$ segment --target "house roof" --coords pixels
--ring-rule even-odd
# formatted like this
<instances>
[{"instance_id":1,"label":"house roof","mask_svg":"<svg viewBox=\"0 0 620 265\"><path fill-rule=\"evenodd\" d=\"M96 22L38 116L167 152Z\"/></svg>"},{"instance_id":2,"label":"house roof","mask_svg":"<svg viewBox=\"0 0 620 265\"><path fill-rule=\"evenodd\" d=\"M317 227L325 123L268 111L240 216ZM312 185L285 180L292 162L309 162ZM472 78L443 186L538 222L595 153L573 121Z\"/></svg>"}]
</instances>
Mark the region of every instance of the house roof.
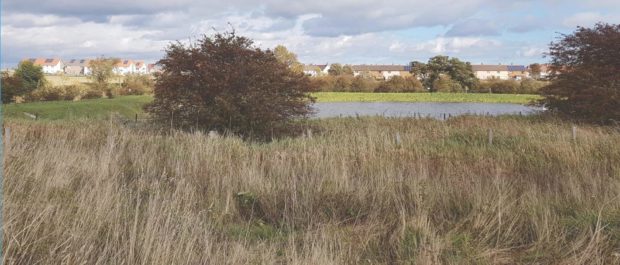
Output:
<instances>
[{"instance_id":1,"label":"house roof","mask_svg":"<svg viewBox=\"0 0 620 265\"><path fill-rule=\"evenodd\" d=\"M352 65L351 68L355 71L409 71L408 67L404 65Z\"/></svg>"},{"instance_id":2,"label":"house roof","mask_svg":"<svg viewBox=\"0 0 620 265\"><path fill-rule=\"evenodd\" d=\"M89 66L91 59L71 59L65 62L66 67L67 66L77 66L84 67Z\"/></svg>"},{"instance_id":3,"label":"house roof","mask_svg":"<svg viewBox=\"0 0 620 265\"><path fill-rule=\"evenodd\" d=\"M115 65L118 67L130 67L130 65L135 64L134 61L126 59L120 59L120 61Z\"/></svg>"},{"instance_id":4,"label":"house roof","mask_svg":"<svg viewBox=\"0 0 620 265\"><path fill-rule=\"evenodd\" d=\"M140 68L145 65L144 61L135 61L135 64L136 68Z\"/></svg>"},{"instance_id":5,"label":"house roof","mask_svg":"<svg viewBox=\"0 0 620 265\"><path fill-rule=\"evenodd\" d=\"M518 71L522 72L527 70L526 66L520 65L508 65L507 67L509 72L510 71Z\"/></svg>"},{"instance_id":6,"label":"house roof","mask_svg":"<svg viewBox=\"0 0 620 265\"><path fill-rule=\"evenodd\" d=\"M43 66L54 66L58 65L61 61L61 59L59 58L28 58L23 60L24 61L29 61L33 63L34 65Z\"/></svg>"},{"instance_id":7,"label":"house roof","mask_svg":"<svg viewBox=\"0 0 620 265\"><path fill-rule=\"evenodd\" d=\"M507 65L472 65L472 69L474 72L483 71L508 71L508 69Z\"/></svg>"}]
</instances>

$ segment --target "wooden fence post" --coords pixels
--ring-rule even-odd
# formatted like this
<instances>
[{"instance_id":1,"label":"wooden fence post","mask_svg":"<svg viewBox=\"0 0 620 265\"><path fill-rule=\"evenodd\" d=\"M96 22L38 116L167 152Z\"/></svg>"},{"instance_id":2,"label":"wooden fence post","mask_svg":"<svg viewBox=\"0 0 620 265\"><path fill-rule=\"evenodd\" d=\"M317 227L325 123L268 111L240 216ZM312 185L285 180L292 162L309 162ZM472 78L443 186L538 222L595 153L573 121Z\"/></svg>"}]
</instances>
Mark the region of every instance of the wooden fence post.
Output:
<instances>
[{"instance_id":1,"label":"wooden fence post","mask_svg":"<svg viewBox=\"0 0 620 265\"><path fill-rule=\"evenodd\" d=\"M575 142L577 139L577 127L573 125L572 128L572 140Z\"/></svg>"},{"instance_id":2,"label":"wooden fence post","mask_svg":"<svg viewBox=\"0 0 620 265\"><path fill-rule=\"evenodd\" d=\"M493 143L493 131L492 129L488 129L488 141L489 145L492 145Z\"/></svg>"}]
</instances>

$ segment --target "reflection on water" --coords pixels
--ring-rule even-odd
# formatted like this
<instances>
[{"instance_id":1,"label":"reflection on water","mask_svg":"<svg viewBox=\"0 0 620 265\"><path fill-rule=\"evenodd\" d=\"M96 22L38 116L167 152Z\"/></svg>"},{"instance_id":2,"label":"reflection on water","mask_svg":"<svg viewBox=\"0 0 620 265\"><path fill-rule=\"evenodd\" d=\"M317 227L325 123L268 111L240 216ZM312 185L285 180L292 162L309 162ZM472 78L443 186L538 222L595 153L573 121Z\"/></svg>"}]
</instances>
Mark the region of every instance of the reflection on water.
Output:
<instances>
[{"instance_id":1,"label":"reflection on water","mask_svg":"<svg viewBox=\"0 0 620 265\"><path fill-rule=\"evenodd\" d=\"M466 114L483 115L489 115L493 116L509 114L526 115L534 113L542 110L541 108L521 105L517 104L491 103L418 103L392 102L330 102L328 103L315 103L314 106L316 113L315 117L321 118L355 116L374 116L397 117L431 117L439 119Z\"/></svg>"}]
</instances>

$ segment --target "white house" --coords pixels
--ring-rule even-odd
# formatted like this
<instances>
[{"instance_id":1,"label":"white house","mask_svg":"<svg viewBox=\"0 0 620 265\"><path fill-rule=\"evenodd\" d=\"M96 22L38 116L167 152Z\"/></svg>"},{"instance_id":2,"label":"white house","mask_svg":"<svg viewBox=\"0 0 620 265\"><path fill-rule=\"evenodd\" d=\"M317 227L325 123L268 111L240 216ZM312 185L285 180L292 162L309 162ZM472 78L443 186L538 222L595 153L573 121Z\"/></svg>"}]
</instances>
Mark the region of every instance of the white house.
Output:
<instances>
[{"instance_id":1,"label":"white house","mask_svg":"<svg viewBox=\"0 0 620 265\"><path fill-rule=\"evenodd\" d=\"M322 65L318 65L311 64L307 65L304 65L304 69L303 70L304 74L314 77L322 75L328 74L329 66L328 64Z\"/></svg>"},{"instance_id":2,"label":"white house","mask_svg":"<svg viewBox=\"0 0 620 265\"><path fill-rule=\"evenodd\" d=\"M66 61L64 69L65 74L77 76L78 75L90 75L92 72L91 68L89 64L91 60L89 59L71 59Z\"/></svg>"},{"instance_id":3,"label":"white house","mask_svg":"<svg viewBox=\"0 0 620 265\"><path fill-rule=\"evenodd\" d=\"M113 72L116 74L123 75L132 74L136 72L136 66L134 62L131 60L123 59L113 68Z\"/></svg>"},{"instance_id":4,"label":"white house","mask_svg":"<svg viewBox=\"0 0 620 265\"><path fill-rule=\"evenodd\" d=\"M363 74L367 74L374 77L378 79L383 79L387 80L395 76L410 76L410 67L403 65L352 65L351 67L353 71L354 76L362 75Z\"/></svg>"},{"instance_id":5,"label":"white house","mask_svg":"<svg viewBox=\"0 0 620 265\"><path fill-rule=\"evenodd\" d=\"M474 73L477 78L482 80L491 79L495 79L506 80L510 79L510 72L507 65L472 65L472 69Z\"/></svg>"},{"instance_id":6,"label":"white house","mask_svg":"<svg viewBox=\"0 0 620 265\"><path fill-rule=\"evenodd\" d=\"M44 74L59 74L64 72L64 65L61 59L57 58L30 58L25 60L25 61L29 61L33 63L34 65L41 66Z\"/></svg>"},{"instance_id":7,"label":"white house","mask_svg":"<svg viewBox=\"0 0 620 265\"><path fill-rule=\"evenodd\" d=\"M147 65L143 62L145 61L136 61L135 64L135 73L140 74L147 74L149 73Z\"/></svg>"},{"instance_id":8,"label":"white house","mask_svg":"<svg viewBox=\"0 0 620 265\"><path fill-rule=\"evenodd\" d=\"M156 64L148 64L147 66L147 70L149 74L161 73L162 71L162 69L160 65Z\"/></svg>"}]
</instances>

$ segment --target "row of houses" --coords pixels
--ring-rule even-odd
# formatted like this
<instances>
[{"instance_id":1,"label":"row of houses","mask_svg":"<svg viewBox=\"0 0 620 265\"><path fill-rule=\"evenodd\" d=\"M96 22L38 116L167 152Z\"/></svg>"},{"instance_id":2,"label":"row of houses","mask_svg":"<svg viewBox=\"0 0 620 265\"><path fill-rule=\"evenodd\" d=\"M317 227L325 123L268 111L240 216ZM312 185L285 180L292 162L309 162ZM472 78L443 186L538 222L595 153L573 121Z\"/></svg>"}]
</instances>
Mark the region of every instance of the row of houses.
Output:
<instances>
[{"instance_id":1,"label":"row of houses","mask_svg":"<svg viewBox=\"0 0 620 265\"><path fill-rule=\"evenodd\" d=\"M476 77L482 80L490 79L511 80L509 79L518 80L531 78L530 69L523 65L487 65L481 64L479 65L472 65L472 69ZM407 65L349 65L353 71L354 76L363 75L368 75L376 78L377 79L389 79L394 76L403 76L401 77L411 76L411 67ZM330 68L329 64L318 65L310 64L308 65L304 65L304 73L310 76L318 76L328 74ZM549 74L549 67L546 65L541 65L541 69L540 78L546 78Z\"/></svg>"},{"instance_id":2,"label":"row of houses","mask_svg":"<svg viewBox=\"0 0 620 265\"><path fill-rule=\"evenodd\" d=\"M62 74L75 76L84 75L89 75L93 72L90 65L91 59L75 59L65 60L58 58L29 58L22 61L29 61L38 66L41 66L43 73L53 75L58 74ZM160 71L160 68L154 64L147 64L143 61L139 60L134 60L122 59L113 67L113 72L120 75L135 74L151 74Z\"/></svg>"}]
</instances>

